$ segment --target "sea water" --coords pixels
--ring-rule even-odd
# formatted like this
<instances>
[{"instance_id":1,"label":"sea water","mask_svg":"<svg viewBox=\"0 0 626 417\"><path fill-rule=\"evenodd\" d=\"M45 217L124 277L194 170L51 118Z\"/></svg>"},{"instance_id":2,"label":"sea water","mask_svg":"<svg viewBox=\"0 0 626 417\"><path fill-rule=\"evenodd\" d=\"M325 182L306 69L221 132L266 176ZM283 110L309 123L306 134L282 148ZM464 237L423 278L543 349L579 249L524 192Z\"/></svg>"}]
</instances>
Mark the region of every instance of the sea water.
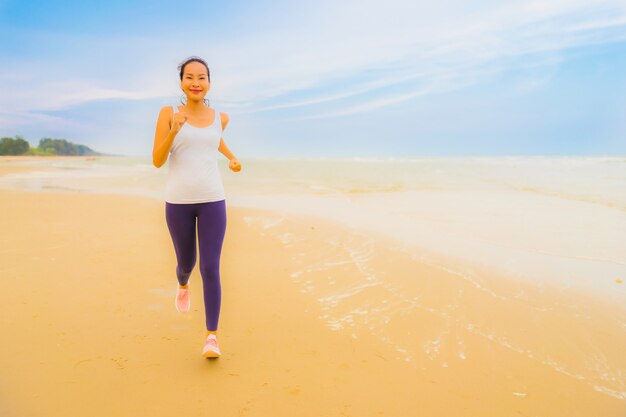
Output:
<instances>
[{"instance_id":1,"label":"sea water","mask_svg":"<svg viewBox=\"0 0 626 417\"><path fill-rule=\"evenodd\" d=\"M573 287L596 293L618 302L626 302L626 284L619 285L620 280L626 282L626 157L589 157L518 156L510 157L326 158L241 159L242 170L236 173L229 170L225 159L218 162L229 206L260 208L321 217L361 230L384 234L420 248L500 270L510 277L563 288ZM26 190L116 193L144 196L164 201L168 164L156 169L148 157L108 157L94 159L78 158L0 163L36 166L45 166L47 170L11 174L0 177L0 187Z\"/></svg>"}]
</instances>

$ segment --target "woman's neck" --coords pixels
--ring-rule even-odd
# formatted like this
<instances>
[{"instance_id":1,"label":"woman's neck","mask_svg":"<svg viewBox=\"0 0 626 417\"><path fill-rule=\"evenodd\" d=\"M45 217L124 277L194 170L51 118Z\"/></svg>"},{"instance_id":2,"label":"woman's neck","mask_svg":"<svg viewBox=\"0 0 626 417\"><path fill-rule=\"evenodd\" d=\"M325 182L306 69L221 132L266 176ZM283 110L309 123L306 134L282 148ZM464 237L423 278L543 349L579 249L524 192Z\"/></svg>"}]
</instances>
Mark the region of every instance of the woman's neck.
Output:
<instances>
[{"instance_id":1,"label":"woman's neck","mask_svg":"<svg viewBox=\"0 0 626 417\"><path fill-rule=\"evenodd\" d=\"M208 108L204 103L203 101L191 101L189 99L185 105L185 108L191 113L195 113L199 114L204 113L205 109Z\"/></svg>"}]
</instances>

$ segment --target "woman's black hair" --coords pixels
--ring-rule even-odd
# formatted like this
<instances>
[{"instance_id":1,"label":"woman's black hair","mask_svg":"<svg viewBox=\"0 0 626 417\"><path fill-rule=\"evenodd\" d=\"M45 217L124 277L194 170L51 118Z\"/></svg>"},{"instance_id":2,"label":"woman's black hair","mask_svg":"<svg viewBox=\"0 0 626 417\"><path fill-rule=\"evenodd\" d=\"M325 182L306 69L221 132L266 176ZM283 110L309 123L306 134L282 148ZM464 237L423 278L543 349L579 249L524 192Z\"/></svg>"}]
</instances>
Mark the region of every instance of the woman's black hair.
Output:
<instances>
[{"instance_id":1,"label":"woman's black hair","mask_svg":"<svg viewBox=\"0 0 626 417\"><path fill-rule=\"evenodd\" d=\"M210 81L210 71L208 66L206 62L201 58L197 56L190 56L184 60L178 65L179 75L180 80L182 81L185 67L187 64L194 61L203 64L207 70L207 75L209 83ZM208 107L209 103L208 99L204 99ZM181 101L184 104L186 104L186 100L183 102L182 98ZM182 95L186 98L184 94Z\"/></svg>"}]
</instances>

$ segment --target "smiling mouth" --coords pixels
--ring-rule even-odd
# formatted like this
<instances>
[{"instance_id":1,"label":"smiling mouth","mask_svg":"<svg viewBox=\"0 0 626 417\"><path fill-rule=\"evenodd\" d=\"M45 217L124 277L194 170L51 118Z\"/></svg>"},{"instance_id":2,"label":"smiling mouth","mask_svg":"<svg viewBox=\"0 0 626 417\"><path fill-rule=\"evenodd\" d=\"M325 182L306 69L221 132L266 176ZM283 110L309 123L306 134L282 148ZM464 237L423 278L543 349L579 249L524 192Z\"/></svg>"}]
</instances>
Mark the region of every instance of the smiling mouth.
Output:
<instances>
[{"instance_id":1,"label":"smiling mouth","mask_svg":"<svg viewBox=\"0 0 626 417\"><path fill-rule=\"evenodd\" d=\"M203 91L201 90L189 90L192 92L197 93Z\"/></svg>"}]
</instances>

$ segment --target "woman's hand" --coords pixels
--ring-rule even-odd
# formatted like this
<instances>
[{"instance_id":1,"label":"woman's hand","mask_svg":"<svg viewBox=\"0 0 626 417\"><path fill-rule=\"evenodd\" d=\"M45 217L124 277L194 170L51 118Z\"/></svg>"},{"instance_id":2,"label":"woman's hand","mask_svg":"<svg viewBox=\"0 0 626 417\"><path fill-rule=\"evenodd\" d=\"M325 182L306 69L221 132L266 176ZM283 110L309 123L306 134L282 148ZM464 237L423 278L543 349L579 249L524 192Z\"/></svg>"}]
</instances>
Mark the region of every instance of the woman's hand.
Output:
<instances>
[{"instance_id":1,"label":"woman's hand","mask_svg":"<svg viewBox=\"0 0 626 417\"><path fill-rule=\"evenodd\" d=\"M188 117L187 113L185 112L177 112L175 111L173 115L171 130L173 132L178 133L180 130L183 124L187 121Z\"/></svg>"},{"instance_id":2,"label":"woman's hand","mask_svg":"<svg viewBox=\"0 0 626 417\"><path fill-rule=\"evenodd\" d=\"M229 160L229 168L230 169L235 172L239 172L241 169L241 165L237 159L235 158Z\"/></svg>"}]
</instances>

